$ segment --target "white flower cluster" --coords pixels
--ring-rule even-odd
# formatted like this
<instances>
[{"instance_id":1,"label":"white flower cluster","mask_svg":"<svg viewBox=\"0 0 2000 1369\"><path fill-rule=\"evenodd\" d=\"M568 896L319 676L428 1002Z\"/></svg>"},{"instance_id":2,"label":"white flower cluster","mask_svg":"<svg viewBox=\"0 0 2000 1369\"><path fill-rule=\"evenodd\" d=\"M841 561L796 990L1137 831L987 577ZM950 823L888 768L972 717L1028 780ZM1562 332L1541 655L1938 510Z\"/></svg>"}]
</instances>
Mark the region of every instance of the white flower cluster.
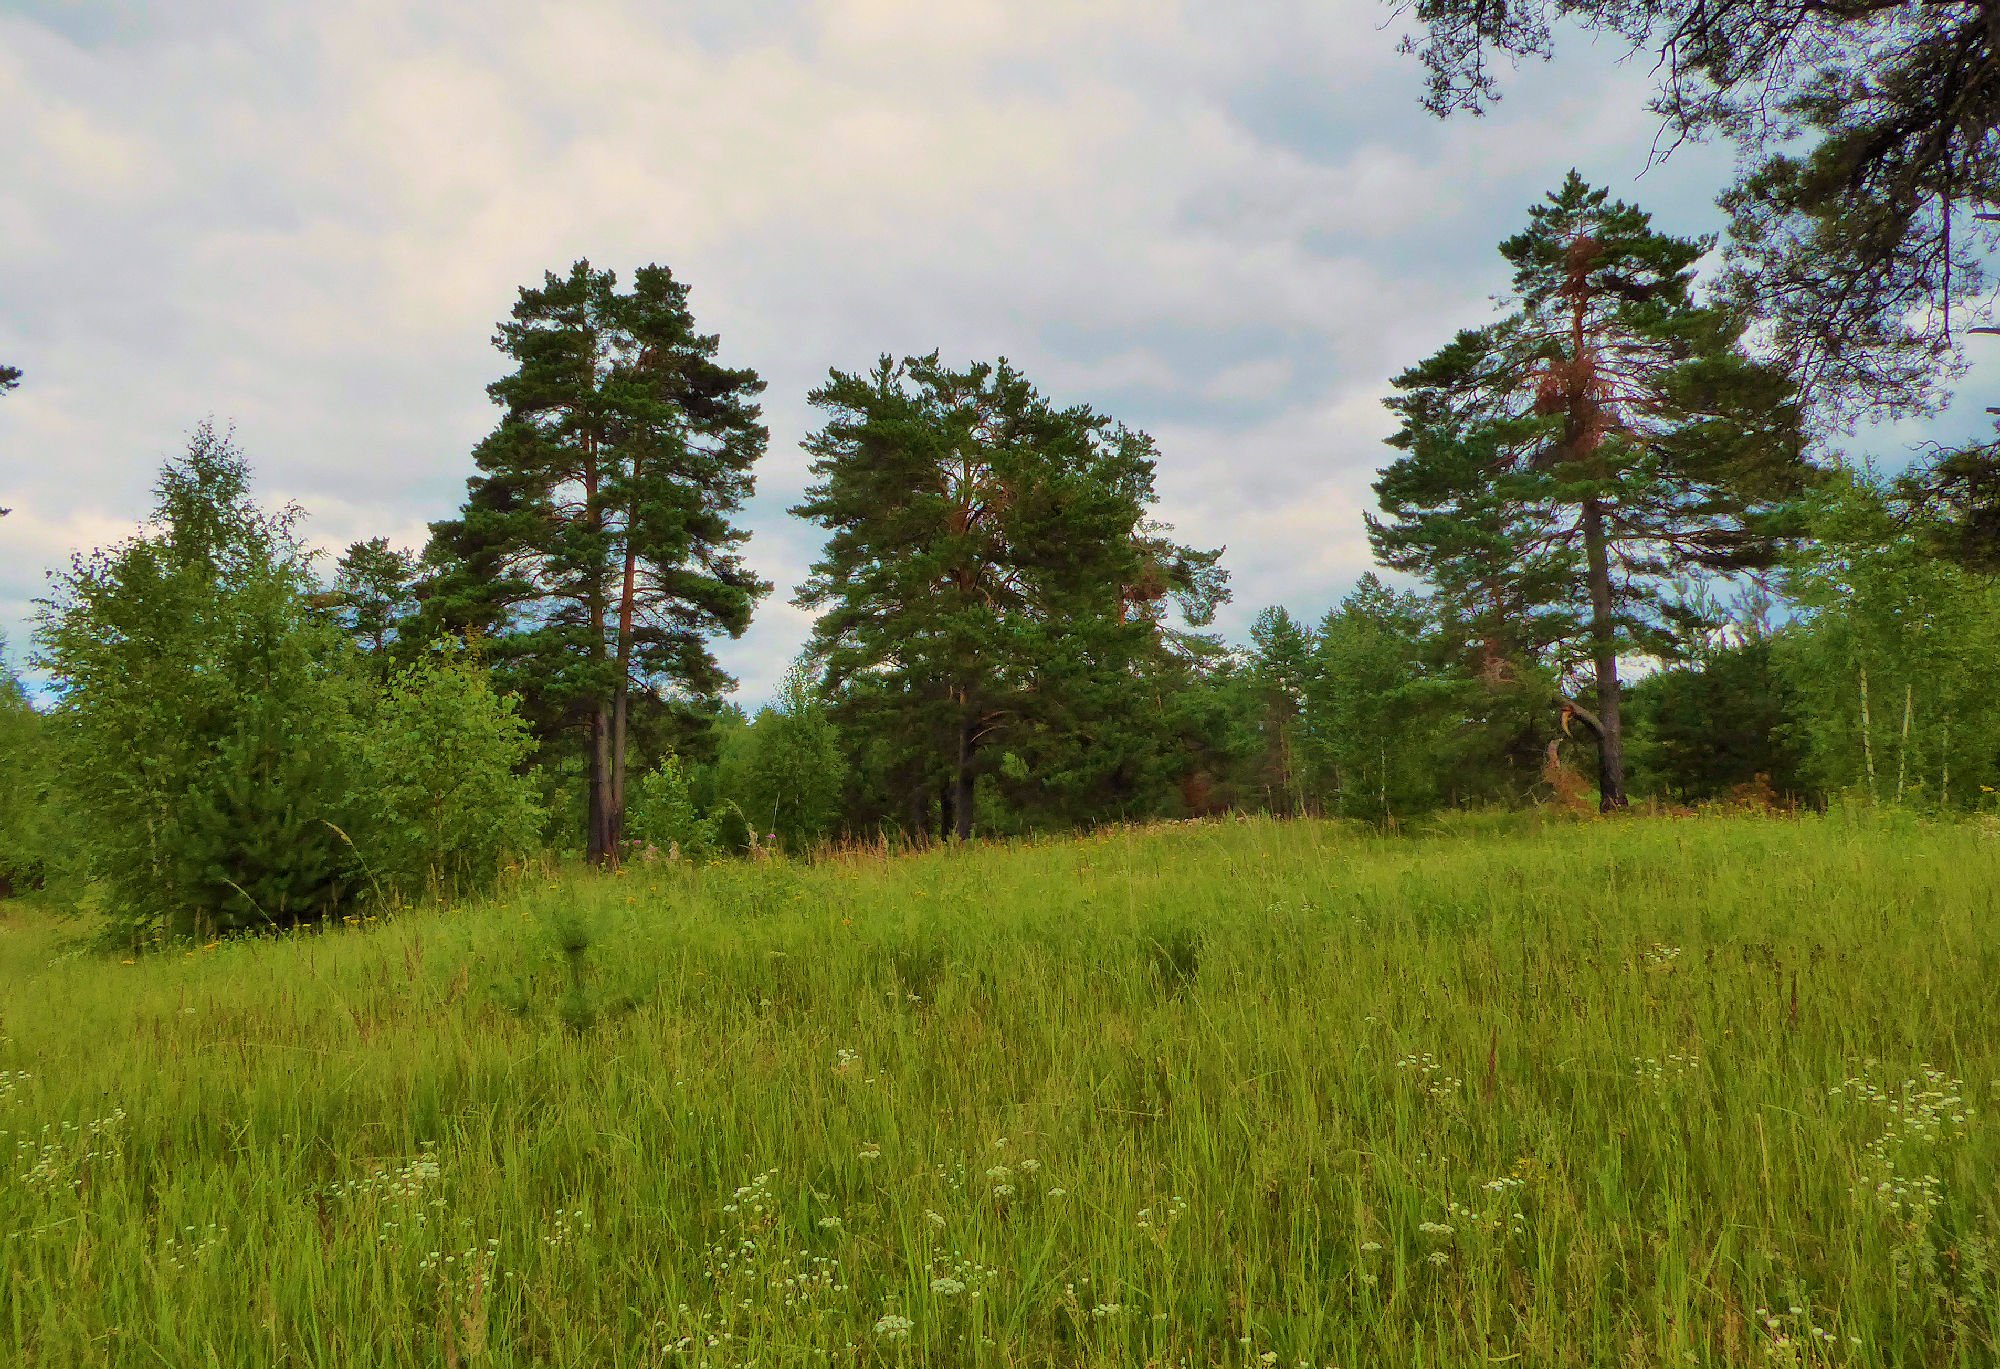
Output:
<instances>
[{"instance_id":1,"label":"white flower cluster","mask_svg":"<svg viewBox=\"0 0 2000 1369\"><path fill-rule=\"evenodd\" d=\"M1656 1089L1664 1089L1685 1079L1699 1070L1701 1063L1700 1056L1692 1054L1669 1053L1661 1057L1632 1057L1632 1063L1635 1079Z\"/></svg>"},{"instance_id":2,"label":"white flower cluster","mask_svg":"<svg viewBox=\"0 0 2000 1369\"><path fill-rule=\"evenodd\" d=\"M85 1172L101 1161L115 1160L123 1154L122 1128L128 1114L119 1106L111 1114L81 1124L66 1121L57 1126L44 1125L35 1139L21 1138L16 1141L16 1162L23 1166L16 1174L25 1184L51 1195L61 1189L76 1189L83 1181Z\"/></svg>"},{"instance_id":3,"label":"white flower cluster","mask_svg":"<svg viewBox=\"0 0 2000 1369\"><path fill-rule=\"evenodd\" d=\"M1434 1099L1447 1100L1460 1096L1463 1085L1462 1080L1447 1073L1431 1053L1406 1055L1397 1061L1397 1069L1414 1071L1420 1088Z\"/></svg>"},{"instance_id":4,"label":"white flower cluster","mask_svg":"<svg viewBox=\"0 0 2000 1369\"><path fill-rule=\"evenodd\" d=\"M990 1282L998 1276L999 1270L965 1257L956 1250L947 1255L938 1257L934 1262L934 1274L930 1281L930 1289L933 1295L942 1298L955 1298L962 1295L973 1301L981 1298Z\"/></svg>"},{"instance_id":5,"label":"white flower cluster","mask_svg":"<svg viewBox=\"0 0 2000 1369\"><path fill-rule=\"evenodd\" d=\"M587 1234L594 1228L583 1210L557 1208L554 1213L549 1229L541 1237L542 1243L549 1247L560 1247L570 1245L581 1234Z\"/></svg>"},{"instance_id":6,"label":"white flower cluster","mask_svg":"<svg viewBox=\"0 0 2000 1369\"><path fill-rule=\"evenodd\" d=\"M1849 1078L1829 1090L1830 1096L1847 1098L1886 1115L1886 1128L1865 1146L1863 1165L1873 1181L1856 1186L1856 1198L1868 1197L1896 1215L1912 1222L1926 1222L1942 1201L1942 1182L1937 1172L1939 1151L1973 1125L1976 1115L1963 1098L1963 1082L1925 1064L1916 1075L1888 1088L1869 1079L1872 1060L1859 1076Z\"/></svg>"},{"instance_id":7,"label":"white flower cluster","mask_svg":"<svg viewBox=\"0 0 2000 1369\"><path fill-rule=\"evenodd\" d=\"M228 1234L228 1228L211 1221L204 1229L186 1225L179 1233L169 1234L162 1251L162 1261L170 1270L181 1271L218 1246Z\"/></svg>"},{"instance_id":8,"label":"white flower cluster","mask_svg":"<svg viewBox=\"0 0 2000 1369\"><path fill-rule=\"evenodd\" d=\"M332 1184L326 1192L333 1198L355 1198L370 1194L403 1202L415 1201L441 1174L441 1169L427 1143L423 1154L396 1167L378 1167L360 1178Z\"/></svg>"}]
</instances>

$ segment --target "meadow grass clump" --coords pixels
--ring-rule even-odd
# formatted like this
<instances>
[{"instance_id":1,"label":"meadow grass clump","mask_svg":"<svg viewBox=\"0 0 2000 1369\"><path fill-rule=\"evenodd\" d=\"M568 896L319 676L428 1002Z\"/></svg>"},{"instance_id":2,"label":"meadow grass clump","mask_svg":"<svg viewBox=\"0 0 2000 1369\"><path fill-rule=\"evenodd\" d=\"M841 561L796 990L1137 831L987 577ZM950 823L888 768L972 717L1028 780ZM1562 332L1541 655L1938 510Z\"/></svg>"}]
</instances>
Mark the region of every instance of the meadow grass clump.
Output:
<instances>
[{"instance_id":1,"label":"meadow grass clump","mask_svg":"<svg viewBox=\"0 0 2000 1369\"><path fill-rule=\"evenodd\" d=\"M35 911L0 918L0 1342L23 1365L740 1365L1993 1364L2000 1341L2000 1025L1995 833L1974 826L1737 817L1382 838L1328 824L1228 820L890 858L854 853L803 866L636 865L615 876L539 876L492 902L358 926L124 957L69 954L84 928Z\"/></svg>"}]
</instances>

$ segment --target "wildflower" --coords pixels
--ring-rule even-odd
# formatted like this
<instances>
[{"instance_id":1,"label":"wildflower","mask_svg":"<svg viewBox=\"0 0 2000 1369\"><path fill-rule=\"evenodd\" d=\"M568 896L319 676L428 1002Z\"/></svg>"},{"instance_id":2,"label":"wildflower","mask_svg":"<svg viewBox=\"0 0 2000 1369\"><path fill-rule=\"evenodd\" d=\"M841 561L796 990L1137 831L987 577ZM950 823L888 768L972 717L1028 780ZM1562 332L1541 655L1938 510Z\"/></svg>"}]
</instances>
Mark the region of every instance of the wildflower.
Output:
<instances>
[{"instance_id":1,"label":"wildflower","mask_svg":"<svg viewBox=\"0 0 2000 1369\"><path fill-rule=\"evenodd\" d=\"M932 1278L930 1285L931 1292L938 1296L952 1296L965 1292L967 1285L961 1280L947 1276Z\"/></svg>"},{"instance_id":2,"label":"wildflower","mask_svg":"<svg viewBox=\"0 0 2000 1369\"><path fill-rule=\"evenodd\" d=\"M858 1152L858 1158L868 1162L880 1158L882 1152L879 1143L872 1141L862 1142Z\"/></svg>"},{"instance_id":3,"label":"wildflower","mask_svg":"<svg viewBox=\"0 0 2000 1369\"><path fill-rule=\"evenodd\" d=\"M944 1216L933 1210L926 1209L925 1216L928 1222L935 1227L941 1229L946 1226L946 1220Z\"/></svg>"},{"instance_id":4,"label":"wildflower","mask_svg":"<svg viewBox=\"0 0 2000 1369\"><path fill-rule=\"evenodd\" d=\"M914 1323L907 1317L891 1313L879 1318L874 1327L876 1334L886 1339L897 1340L909 1338Z\"/></svg>"}]
</instances>

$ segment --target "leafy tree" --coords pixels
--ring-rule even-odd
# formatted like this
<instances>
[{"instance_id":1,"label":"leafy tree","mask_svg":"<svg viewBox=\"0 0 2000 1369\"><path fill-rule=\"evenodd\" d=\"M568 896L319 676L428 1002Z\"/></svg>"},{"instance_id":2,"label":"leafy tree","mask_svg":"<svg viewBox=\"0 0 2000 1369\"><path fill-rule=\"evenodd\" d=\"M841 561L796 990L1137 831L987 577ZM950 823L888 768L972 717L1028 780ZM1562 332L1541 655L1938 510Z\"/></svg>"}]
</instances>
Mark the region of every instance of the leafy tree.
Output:
<instances>
[{"instance_id":1,"label":"leafy tree","mask_svg":"<svg viewBox=\"0 0 2000 1369\"><path fill-rule=\"evenodd\" d=\"M1317 635L1305 690L1309 758L1333 811L1345 816L1381 821L1427 811L1441 802L1449 770L1448 747L1455 707L1471 682L1444 669L1434 611L1419 595L1392 590L1370 573L1325 619Z\"/></svg>"},{"instance_id":2,"label":"leafy tree","mask_svg":"<svg viewBox=\"0 0 2000 1369\"><path fill-rule=\"evenodd\" d=\"M370 655L385 676L391 668L391 648L397 645L403 627L416 612L417 565L414 556L391 546L386 536L353 542L336 562L335 577L324 599L350 637Z\"/></svg>"},{"instance_id":3,"label":"leafy tree","mask_svg":"<svg viewBox=\"0 0 2000 1369\"><path fill-rule=\"evenodd\" d=\"M752 466L767 445L755 398L763 386L753 372L718 365L716 337L697 333L684 286L658 265L642 267L622 294L612 274L580 261L563 277L549 272L541 288L525 288L495 340L516 369L488 389L506 415L474 454L478 468L460 518L435 524L429 560L443 568L429 587L429 617L441 626L487 639L502 681L531 699L531 711L548 729L581 724L588 776L587 853L596 862L614 858L620 836L634 694L659 698L667 690L706 700L732 685L708 649L714 635L742 633L756 599L770 588L745 569L737 549L748 535L732 521L753 488Z\"/></svg>"},{"instance_id":4,"label":"leafy tree","mask_svg":"<svg viewBox=\"0 0 2000 1369\"><path fill-rule=\"evenodd\" d=\"M15 675L6 665L0 649L0 776L6 777L0 783L0 899L43 884L56 860L58 831L50 791L54 779L45 724Z\"/></svg>"},{"instance_id":5,"label":"leafy tree","mask_svg":"<svg viewBox=\"0 0 2000 1369\"><path fill-rule=\"evenodd\" d=\"M358 779L349 742L359 699L344 638L312 605L309 559L293 535L296 509L266 516L250 498L248 467L230 439L204 424L158 480L152 527L115 547L76 557L41 610L40 662L52 677L56 704L48 720L89 869L103 880L116 920L131 934L187 935L290 923L339 913L357 899L363 878L348 836Z\"/></svg>"},{"instance_id":6,"label":"leafy tree","mask_svg":"<svg viewBox=\"0 0 2000 1369\"><path fill-rule=\"evenodd\" d=\"M699 860L721 848L719 824L711 817L705 818L698 810L688 769L679 757L669 754L638 780L630 823L631 841L658 854Z\"/></svg>"},{"instance_id":7,"label":"leafy tree","mask_svg":"<svg viewBox=\"0 0 2000 1369\"><path fill-rule=\"evenodd\" d=\"M1020 786L1052 801L1099 811L1129 799L1145 768L1123 724L1145 698L1147 666L1184 640L1165 618L1171 601L1195 627L1208 621L1224 592L1216 554L1182 547L1147 516L1154 498L1152 441L1082 406L1058 410L1005 361L952 371L933 354L855 374L835 372L809 398L828 418L807 441L816 482L794 512L828 529L825 550L795 602L820 611L811 648L825 665L836 716L874 752L871 762L903 796L913 830L926 831L935 799L943 829L964 840L974 831L978 779L1011 753Z\"/></svg>"},{"instance_id":8,"label":"leafy tree","mask_svg":"<svg viewBox=\"0 0 2000 1369\"><path fill-rule=\"evenodd\" d=\"M1968 211L2000 200L2000 28L1985 0L1398 0L1419 27L1410 43L1429 69L1429 105L1436 113L1479 109L1498 97L1493 60L1550 56L1557 24L1576 24L1655 50L1660 84L1655 103L1674 142L1719 132L1738 141L1744 153L1742 176L1722 200L1730 215L1736 294L1771 317L1773 350L1792 359L1809 394L1853 410L1907 410L1935 403L1954 343L1954 314L1983 299L1995 230Z\"/></svg>"},{"instance_id":9,"label":"leafy tree","mask_svg":"<svg viewBox=\"0 0 2000 1369\"><path fill-rule=\"evenodd\" d=\"M460 648L446 647L394 673L369 719L363 747L368 781L366 808L372 815L362 839L373 877L405 897L427 895L453 899L490 889L507 861L535 848L543 820L534 777L519 773L534 745L510 698L496 693L486 673Z\"/></svg>"},{"instance_id":10,"label":"leafy tree","mask_svg":"<svg viewBox=\"0 0 2000 1369\"><path fill-rule=\"evenodd\" d=\"M1778 639L1779 664L1797 698L1812 776L1828 790L1861 792L1876 800L1950 802L1974 798L1982 786L2000 786L2000 696L1992 689L1992 662L2000 656L2000 584L1933 554L1931 529L1918 512L1898 504L1892 484L1857 471L1842 471L1807 503L1810 534L1787 566L1785 586L1803 621Z\"/></svg>"},{"instance_id":11,"label":"leafy tree","mask_svg":"<svg viewBox=\"0 0 2000 1369\"><path fill-rule=\"evenodd\" d=\"M763 708L743 732L739 805L748 819L796 850L829 836L838 821L847 767L838 732L807 662L800 661L787 672L774 706Z\"/></svg>"},{"instance_id":12,"label":"leafy tree","mask_svg":"<svg viewBox=\"0 0 2000 1369\"><path fill-rule=\"evenodd\" d=\"M1297 812L1305 806L1304 783L1300 753L1302 723L1314 645L1311 635L1282 606L1264 609L1252 625L1250 670L1263 706L1260 727L1264 737L1263 787L1266 807L1279 812Z\"/></svg>"},{"instance_id":13,"label":"leafy tree","mask_svg":"<svg viewBox=\"0 0 2000 1369\"><path fill-rule=\"evenodd\" d=\"M1643 787L1685 802L1719 799L1762 783L1777 795L1810 798L1814 788L1807 779L1805 754L1794 732L1799 703L1793 684L1780 667L1778 645L1770 635L1758 634L1715 649L1686 664L1672 664L1637 683L1632 698L1636 769Z\"/></svg>"},{"instance_id":14,"label":"leafy tree","mask_svg":"<svg viewBox=\"0 0 2000 1369\"><path fill-rule=\"evenodd\" d=\"M1601 804L1609 810L1626 804L1618 660L1626 649L1669 647L1675 607L1663 589L1683 573L1736 573L1770 563L1784 505L1807 481L1795 394L1782 373L1747 356L1740 314L1694 300L1692 275L1710 242L1659 234L1643 212L1589 187L1574 172L1499 249L1513 269L1512 309L1500 322L1462 333L1441 352L1398 377L1390 406L1403 422L1391 443L1402 451L1375 485L1385 517L1369 520L1371 539L1385 564L1426 577L1445 591L1453 609L1490 622L1515 615L1498 654L1549 644L1563 650L1584 634L1595 683L1595 711L1567 702L1597 740Z\"/></svg>"}]
</instances>

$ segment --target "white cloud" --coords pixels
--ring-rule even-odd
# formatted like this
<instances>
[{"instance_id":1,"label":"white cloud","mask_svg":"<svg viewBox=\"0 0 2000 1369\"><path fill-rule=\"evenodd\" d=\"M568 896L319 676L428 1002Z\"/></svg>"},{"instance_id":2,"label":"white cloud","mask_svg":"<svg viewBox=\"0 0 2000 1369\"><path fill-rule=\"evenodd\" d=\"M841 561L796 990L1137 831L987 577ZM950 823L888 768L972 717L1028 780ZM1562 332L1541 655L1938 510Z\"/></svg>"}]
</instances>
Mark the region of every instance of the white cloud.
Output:
<instances>
[{"instance_id":1,"label":"white cloud","mask_svg":"<svg viewBox=\"0 0 2000 1369\"><path fill-rule=\"evenodd\" d=\"M804 638L806 619L784 602L812 559L817 538L783 513L805 483L806 391L832 367L864 367L879 353L1007 354L1063 401L1086 401L1160 437L1163 510L1198 541L1229 544L1243 618L1275 599L1317 611L1367 566L1360 519L1387 425L1378 401L1389 376L1483 313L1500 277L1492 246L1572 163L1683 227L1707 226L1719 160L1683 159L1634 187L1652 138L1642 72L1593 54L1519 83L1495 117L1438 125L1418 110L1419 78L1373 0L1285 0L1249 7L1212 0L748 0L731 6L650 0L476 6L361 0L306 7L189 0L102 10L28 2L0 21L0 298L0 358L27 370L25 387L0 404L0 590L0 627L21 643L26 602L71 546L118 536L143 514L156 466L205 413L234 421L268 496L300 501L324 545L383 532L408 541L453 508L492 413L482 389L500 370L489 336L520 286L581 256L621 269L659 259L690 283L700 324L721 334L725 359L763 372L774 442L754 511L753 565L780 587L745 640L721 648L754 703Z\"/></svg>"}]
</instances>

